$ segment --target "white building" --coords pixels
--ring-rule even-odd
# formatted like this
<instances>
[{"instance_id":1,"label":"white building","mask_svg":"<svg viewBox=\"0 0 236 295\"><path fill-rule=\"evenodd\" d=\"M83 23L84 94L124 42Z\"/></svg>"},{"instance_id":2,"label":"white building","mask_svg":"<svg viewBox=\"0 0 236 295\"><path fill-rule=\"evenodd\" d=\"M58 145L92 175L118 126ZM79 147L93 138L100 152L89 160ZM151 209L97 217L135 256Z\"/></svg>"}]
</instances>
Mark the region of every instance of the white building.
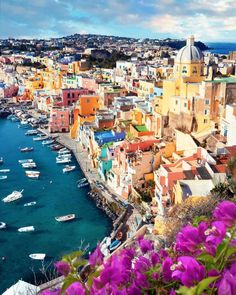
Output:
<instances>
[{"instance_id":1,"label":"white building","mask_svg":"<svg viewBox=\"0 0 236 295\"><path fill-rule=\"evenodd\" d=\"M231 104L233 105L226 105L225 116L225 117L221 119L221 134L226 137L227 141L227 146L229 146L236 145L236 104Z\"/></svg>"}]
</instances>

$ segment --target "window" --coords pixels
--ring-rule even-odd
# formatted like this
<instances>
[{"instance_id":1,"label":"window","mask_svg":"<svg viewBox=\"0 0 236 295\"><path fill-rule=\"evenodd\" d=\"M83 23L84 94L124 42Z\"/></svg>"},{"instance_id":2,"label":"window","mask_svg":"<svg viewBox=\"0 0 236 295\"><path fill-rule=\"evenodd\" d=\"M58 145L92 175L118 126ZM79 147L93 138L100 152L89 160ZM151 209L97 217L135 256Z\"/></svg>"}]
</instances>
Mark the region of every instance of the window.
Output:
<instances>
[{"instance_id":1,"label":"window","mask_svg":"<svg viewBox=\"0 0 236 295\"><path fill-rule=\"evenodd\" d=\"M74 93L72 93L72 98L74 98Z\"/></svg>"},{"instance_id":2,"label":"window","mask_svg":"<svg viewBox=\"0 0 236 295\"><path fill-rule=\"evenodd\" d=\"M187 103L185 101L184 105L185 109L187 107Z\"/></svg>"},{"instance_id":3,"label":"window","mask_svg":"<svg viewBox=\"0 0 236 295\"><path fill-rule=\"evenodd\" d=\"M207 119L204 119L204 124L205 124L209 121Z\"/></svg>"},{"instance_id":4,"label":"window","mask_svg":"<svg viewBox=\"0 0 236 295\"><path fill-rule=\"evenodd\" d=\"M194 65L192 73L195 74L197 74L197 67L195 66Z\"/></svg>"},{"instance_id":5,"label":"window","mask_svg":"<svg viewBox=\"0 0 236 295\"><path fill-rule=\"evenodd\" d=\"M209 105L209 99L206 99L205 101L205 105Z\"/></svg>"},{"instance_id":6,"label":"window","mask_svg":"<svg viewBox=\"0 0 236 295\"><path fill-rule=\"evenodd\" d=\"M176 106L178 104L178 100L176 100L175 102Z\"/></svg>"},{"instance_id":7,"label":"window","mask_svg":"<svg viewBox=\"0 0 236 295\"><path fill-rule=\"evenodd\" d=\"M89 103L90 101L90 99L86 99L88 100L85 102Z\"/></svg>"},{"instance_id":8,"label":"window","mask_svg":"<svg viewBox=\"0 0 236 295\"><path fill-rule=\"evenodd\" d=\"M68 93L67 96L67 98L70 98L70 93Z\"/></svg>"},{"instance_id":9,"label":"window","mask_svg":"<svg viewBox=\"0 0 236 295\"><path fill-rule=\"evenodd\" d=\"M204 111L205 116L206 114L207 116L209 112L206 108Z\"/></svg>"},{"instance_id":10,"label":"window","mask_svg":"<svg viewBox=\"0 0 236 295\"><path fill-rule=\"evenodd\" d=\"M182 73L187 73L187 67L185 66L183 66Z\"/></svg>"},{"instance_id":11,"label":"window","mask_svg":"<svg viewBox=\"0 0 236 295\"><path fill-rule=\"evenodd\" d=\"M61 114L61 118L65 117L64 116L64 114Z\"/></svg>"}]
</instances>

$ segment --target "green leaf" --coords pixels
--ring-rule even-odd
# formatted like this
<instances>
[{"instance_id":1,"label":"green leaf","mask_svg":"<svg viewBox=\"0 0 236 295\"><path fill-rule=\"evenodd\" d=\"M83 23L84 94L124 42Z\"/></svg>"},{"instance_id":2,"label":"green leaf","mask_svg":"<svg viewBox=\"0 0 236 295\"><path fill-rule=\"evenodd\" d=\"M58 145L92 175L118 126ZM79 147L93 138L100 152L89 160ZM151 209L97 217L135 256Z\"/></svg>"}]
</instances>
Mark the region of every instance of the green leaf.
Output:
<instances>
[{"instance_id":1,"label":"green leaf","mask_svg":"<svg viewBox=\"0 0 236 295\"><path fill-rule=\"evenodd\" d=\"M227 263L228 258L233 254L236 253L236 248L231 246L231 247L228 248L226 252L225 259Z\"/></svg>"},{"instance_id":2,"label":"green leaf","mask_svg":"<svg viewBox=\"0 0 236 295\"><path fill-rule=\"evenodd\" d=\"M93 278L95 278L99 277L100 273L100 271L96 271L92 273L88 276L87 282L87 286L88 284L89 288L91 287L93 282Z\"/></svg>"},{"instance_id":3,"label":"green leaf","mask_svg":"<svg viewBox=\"0 0 236 295\"><path fill-rule=\"evenodd\" d=\"M194 287L189 288L185 286L183 286L179 288L176 292L177 294L186 295L196 295L196 288L197 288L196 286Z\"/></svg>"},{"instance_id":4,"label":"green leaf","mask_svg":"<svg viewBox=\"0 0 236 295\"><path fill-rule=\"evenodd\" d=\"M193 220L192 225L196 227L198 226L201 221L203 221L207 220L207 217L203 215L201 216L197 216L193 218Z\"/></svg>"},{"instance_id":5,"label":"green leaf","mask_svg":"<svg viewBox=\"0 0 236 295\"><path fill-rule=\"evenodd\" d=\"M221 244L217 247L216 255L215 256L215 261L219 260L218 259L222 254L225 250L227 248L228 244L227 240L223 240Z\"/></svg>"},{"instance_id":6,"label":"green leaf","mask_svg":"<svg viewBox=\"0 0 236 295\"><path fill-rule=\"evenodd\" d=\"M209 277L204 279L198 283L196 291L196 295L201 295L204 290L208 288L208 286L212 283L218 278L220 277L218 276L214 276L216 277Z\"/></svg>"},{"instance_id":7,"label":"green leaf","mask_svg":"<svg viewBox=\"0 0 236 295\"><path fill-rule=\"evenodd\" d=\"M197 260L201 260L200 261L205 263L206 264L211 263L209 264L214 264L214 257L209 254L205 253L200 254L197 258Z\"/></svg>"},{"instance_id":8,"label":"green leaf","mask_svg":"<svg viewBox=\"0 0 236 295\"><path fill-rule=\"evenodd\" d=\"M61 294L64 294L66 290L72 283L77 282L80 280L76 277L71 275L68 275L64 280L64 282L61 289Z\"/></svg>"}]
</instances>

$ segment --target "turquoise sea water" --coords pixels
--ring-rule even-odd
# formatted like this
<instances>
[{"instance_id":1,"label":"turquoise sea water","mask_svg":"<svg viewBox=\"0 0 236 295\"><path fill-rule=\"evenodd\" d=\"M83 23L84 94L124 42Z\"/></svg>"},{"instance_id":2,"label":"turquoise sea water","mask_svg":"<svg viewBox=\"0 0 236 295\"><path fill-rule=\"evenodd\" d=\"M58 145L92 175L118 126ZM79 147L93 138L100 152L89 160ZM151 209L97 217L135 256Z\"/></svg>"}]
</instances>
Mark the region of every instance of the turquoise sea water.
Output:
<instances>
[{"instance_id":1,"label":"turquoise sea water","mask_svg":"<svg viewBox=\"0 0 236 295\"><path fill-rule=\"evenodd\" d=\"M34 142L31 136L25 136L26 129L18 128L18 123L14 123L9 120L0 119L0 154L4 159L4 164L0 165L0 169L11 168L10 173L0 175L8 175L8 179L0 181L0 221L7 223L7 229L0 230L0 294L8 287L21 278L32 282L34 281L32 267L37 272L42 263L27 257L31 253L47 253L48 261L58 259L62 255L78 249L83 239L85 245L89 244L91 249L97 245L95 244L111 231L111 222L104 213L97 208L93 202L87 197L88 187L77 189L76 182L85 176L79 168L75 171L65 175L62 172L63 165L55 163L56 153L51 151L49 147L41 145L41 142ZM40 180L31 180L25 176L24 170L18 162L18 159L33 158L38 166L37 168L41 173ZM14 190L20 190L24 188L23 198L17 201L10 203L3 203L1 199L9 194ZM72 222L62 223L55 222L54 216L65 215L70 213L75 213L78 218ZM23 233L18 233L17 228L30 225L35 226L35 232ZM34 151L29 153L21 153L18 148L26 146L34 146ZM23 204L32 201L37 201L37 205L30 207L24 207ZM7 259L1 260L2 255Z\"/></svg>"}]
</instances>

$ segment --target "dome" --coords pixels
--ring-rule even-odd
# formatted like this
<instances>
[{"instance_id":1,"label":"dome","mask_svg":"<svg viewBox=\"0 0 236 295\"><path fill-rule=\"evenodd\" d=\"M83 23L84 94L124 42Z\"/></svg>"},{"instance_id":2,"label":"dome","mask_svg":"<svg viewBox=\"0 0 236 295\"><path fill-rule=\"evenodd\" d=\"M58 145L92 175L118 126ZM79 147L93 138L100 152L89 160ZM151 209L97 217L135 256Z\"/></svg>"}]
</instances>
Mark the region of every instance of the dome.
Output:
<instances>
[{"instance_id":1,"label":"dome","mask_svg":"<svg viewBox=\"0 0 236 295\"><path fill-rule=\"evenodd\" d=\"M192 36L189 38L188 38L186 46L180 49L176 57L175 62L180 63L191 62L191 63L204 61L203 60L203 54L199 48L195 46L194 45L194 37Z\"/></svg>"}]
</instances>

